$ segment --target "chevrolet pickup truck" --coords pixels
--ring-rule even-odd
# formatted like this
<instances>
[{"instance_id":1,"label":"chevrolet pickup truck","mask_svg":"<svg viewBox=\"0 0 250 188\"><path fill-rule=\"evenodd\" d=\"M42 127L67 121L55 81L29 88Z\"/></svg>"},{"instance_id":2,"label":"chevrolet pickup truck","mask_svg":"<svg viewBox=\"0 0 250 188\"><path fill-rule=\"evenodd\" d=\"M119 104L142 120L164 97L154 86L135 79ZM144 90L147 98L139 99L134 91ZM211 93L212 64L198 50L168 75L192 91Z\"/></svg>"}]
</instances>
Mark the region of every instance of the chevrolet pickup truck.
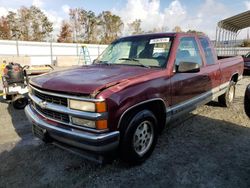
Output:
<instances>
[{"instance_id":1,"label":"chevrolet pickup truck","mask_svg":"<svg viewBox=\"0 0 250 188\"><path fill-rule=\"evenodd\" d=\"M84 151L84 155L88 156L93 154L102 155L109 153L119 153L121 158L132 163L140 163L146 160L155 148L158 136L166 125L171 121L185 113L192 111L199 106L217 98L222 105L227 107L232 104L235 94L235 85L242 77L244 66L242 56L224 58L218 57L209 39L205 36L182 33L157 33L124 37L116 40L94 61L92 65L79 67L35 77L30 80L30 87L29 91L30 103L25 109L26 114L33 126L33 134L46 142L52 142L67 149L75 149Z\"/></svg>"}]
</instances>

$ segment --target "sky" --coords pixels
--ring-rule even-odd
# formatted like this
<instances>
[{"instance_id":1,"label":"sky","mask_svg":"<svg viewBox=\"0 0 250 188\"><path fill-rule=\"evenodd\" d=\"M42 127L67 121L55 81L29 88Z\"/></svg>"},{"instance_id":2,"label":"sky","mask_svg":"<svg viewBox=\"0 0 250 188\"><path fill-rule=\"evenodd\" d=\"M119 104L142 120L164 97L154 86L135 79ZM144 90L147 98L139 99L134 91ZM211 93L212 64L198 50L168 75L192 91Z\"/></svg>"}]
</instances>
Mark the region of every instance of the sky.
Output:
<instances>
[{"instance_id":1,"label":"sky","mask_svg":"<svg viewBox=\"0 0 250 188\"><path fill-rule=\"evenodd\" d=\"M5 16L9 10L14 11L22 6L28 7L34 5L40 8L54 24L54 35L58 35L58 34L62 20L68 19L68 12L70 8L82 8L93 11L97 14L108 10L120 16L125 24L123 35L127 34L128 27L127 25L137 19L141 19L142 23L141 26L144 31L151 30L154 28L165 28L166 31L171 31L176 26L180 26L183 31L192 30L197 30L205 32L210 38L214 39L215 37L216 25L218 21L245 11L250 10L250 0L69 0L24 0L0 0L0 16ZM246 29L240 33L239 38L246 38L247 29Z\"/></svg>"}]
</instances>

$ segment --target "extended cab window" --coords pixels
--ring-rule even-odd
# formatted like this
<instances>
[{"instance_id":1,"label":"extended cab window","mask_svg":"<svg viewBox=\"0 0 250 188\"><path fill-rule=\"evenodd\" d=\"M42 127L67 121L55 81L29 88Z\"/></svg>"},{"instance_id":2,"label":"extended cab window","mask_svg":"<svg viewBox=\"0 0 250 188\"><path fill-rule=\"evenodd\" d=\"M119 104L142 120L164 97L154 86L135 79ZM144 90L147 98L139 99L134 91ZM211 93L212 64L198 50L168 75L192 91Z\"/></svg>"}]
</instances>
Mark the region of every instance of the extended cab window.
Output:
<instances>
[{"instance_id":1,"label":"extended cab window","mask_svg":"<svg viewBox=\"0 0 250 188\"><path fill-rule=\"evenodd\" d=\"M205 54L206 64L209 65L215 64L216 62L214 58L214 56L210 45L207 39L205 38L201 38L198 40L200 40L203 50Z\"/></svg>"},{"instance_id":2,"label":"extended cab window","mask_svg":"<svg viewBox=\"0 0 250 188\"><path fill-rule=\"evenodd\" d=\"M155 36L136 36L130 37L120 39L114 42L100 55L96 61L98 63L120 65L136 66L151 67L158 67L162 68L166 66L168 59L173 37L163 36L159 37Z\"/></svg>"},{"instance_id":3,"label":"extended cab window","mask_svg":"<svg viewBox=\"0 0 250 188\"><path fill-rule=\"evenodd\" d=\"M198 63L201 67L202 63L202 59L199 52L198 46L196 42L195 38L191 37L185 37L181 38L179 46L177 51L175 64L177 67L180 63L181 62L185 62Z\"/></svg>"}]
</instances>

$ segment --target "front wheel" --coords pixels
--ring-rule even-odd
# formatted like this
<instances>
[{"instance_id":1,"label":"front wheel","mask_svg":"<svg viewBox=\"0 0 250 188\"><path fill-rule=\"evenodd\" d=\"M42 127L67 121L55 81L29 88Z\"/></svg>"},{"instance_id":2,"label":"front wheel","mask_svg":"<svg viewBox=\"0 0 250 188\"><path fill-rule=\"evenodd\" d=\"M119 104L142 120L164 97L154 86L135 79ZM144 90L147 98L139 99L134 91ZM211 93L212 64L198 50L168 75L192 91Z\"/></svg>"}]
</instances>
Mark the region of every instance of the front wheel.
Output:
<instances>
[{"instance_id":1,"label":"front wheel","mask_svg":"<svg viewBox=\"0 0 250 188\"><path fill-rule=\"evenodd\" d=\"M151 111L147 110L142 110L144 111L139 112L134 116L132 117L131 121L127 122L124 122L123 126L123 130L121 131L122 135L121 145L120 151L122 159L128 162L135 164L141 163L143 162L150 156L154 149L157 141L158 135L157 124L157 120L153 113ZM126 124L128 126L125 128Z\"/></svg>"},{"instance_id":2,"label":"front wheel","mask_svg":"<svg viewBox=\"0 0 250 188\"><path fill-rule=\"evenodd\" d=\"M235 82L231 81L226 92L227 93L225 93L222 95L218 97L218 100L221 105L225 107L230 107L232 104L234 100L235 96Z\"/></svg>"},{"instance_id":3,"label":"front wheel","mask_svg":"<svg viewBox=\"0 0 250 188\"><path fill-rule=\"evenodd\" d=\"M20 98L19 98L14 101L13 100L13 105L15 109L24 109L25 107L28 103L28 99L26 97L22 97Z\"/></svg>"}]
</instances>

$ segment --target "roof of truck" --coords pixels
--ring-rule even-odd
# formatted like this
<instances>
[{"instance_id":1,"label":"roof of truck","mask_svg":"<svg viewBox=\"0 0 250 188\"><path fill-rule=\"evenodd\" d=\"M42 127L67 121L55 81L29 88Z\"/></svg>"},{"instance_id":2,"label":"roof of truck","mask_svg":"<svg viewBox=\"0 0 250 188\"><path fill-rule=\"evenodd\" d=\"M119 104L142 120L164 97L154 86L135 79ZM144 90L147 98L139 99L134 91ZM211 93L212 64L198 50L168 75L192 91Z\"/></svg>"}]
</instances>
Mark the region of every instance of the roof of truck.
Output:
<instances>
[{"instance_id":1,"label":"roof of truck","mask_svg":"<svg viewBox=\"0 0 250 188\"><path fill-rule=\"evenodd\" d=\"M147 36L152 37L150 36L154 37L155 35L155 37L168 36L174 36L179 35L183 36L181 35L186 36L206 36L202 34L191 33L181 32L162 32L160 33L153 33L139 34L127 36L121 37L122 38L138 37L143 36Z\"/></svg>"}]
</instances>

